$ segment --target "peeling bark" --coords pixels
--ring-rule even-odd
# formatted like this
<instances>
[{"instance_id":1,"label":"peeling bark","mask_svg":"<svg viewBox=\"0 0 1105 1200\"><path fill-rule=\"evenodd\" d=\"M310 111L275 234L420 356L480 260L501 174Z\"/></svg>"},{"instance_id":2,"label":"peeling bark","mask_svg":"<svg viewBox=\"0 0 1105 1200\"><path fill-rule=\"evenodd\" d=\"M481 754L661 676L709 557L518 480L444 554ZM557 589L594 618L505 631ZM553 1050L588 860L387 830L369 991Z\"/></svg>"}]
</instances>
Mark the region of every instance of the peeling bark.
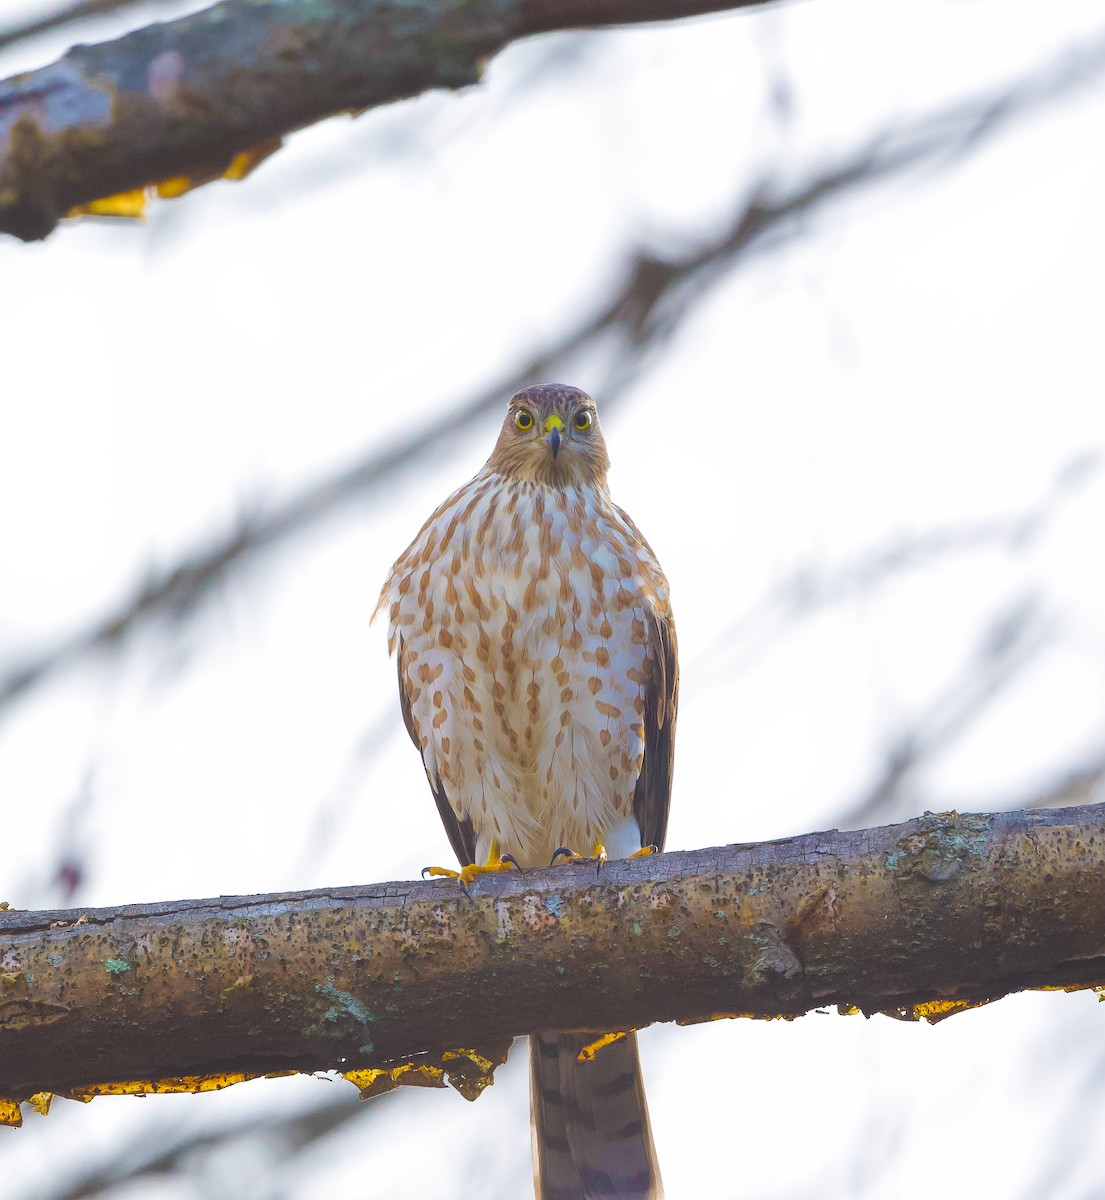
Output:
<instances>
[{"instance_id":1,"label":"peeling bark","mask_svg":"<svg viewBox=\"0 0 1105 1200\"><path fill-rule=\"evenodd\" d=\"M105 198L163 182L167 196L223 175L239 178L285 134L332 115L396 101L432 88L458 88L478 82L484 62L514 40L536 33L677 18L764 3L768 0L449 0L271 0L226 0L202 12L170 23L156 23L109 43L75 46L53 65L0 82L0 230L25 240L44 239L68 212Z\"/></svg>"},{"instance_id":2,"label":"peeling bark","mask_svg":"<svg viewBox=\"0 0 1105 1200\"><path fill-rule=\"evenodd\" d=\"M795 1016L824 1005L929 1020L1028 987L1089 987L1105 983L1105 804L1064 809L976 815L929 814L901 825L664 855L594 868L563 867L488 877L466 898L453 881L403 882L311 892L50 912L0 911L0 1094L16 1100L116 1081L387 1066L452 1047L480 1046L539 1029L627 1029L656 1021L701 1021L720 1015Z\"/></svg>"}]
</instances>

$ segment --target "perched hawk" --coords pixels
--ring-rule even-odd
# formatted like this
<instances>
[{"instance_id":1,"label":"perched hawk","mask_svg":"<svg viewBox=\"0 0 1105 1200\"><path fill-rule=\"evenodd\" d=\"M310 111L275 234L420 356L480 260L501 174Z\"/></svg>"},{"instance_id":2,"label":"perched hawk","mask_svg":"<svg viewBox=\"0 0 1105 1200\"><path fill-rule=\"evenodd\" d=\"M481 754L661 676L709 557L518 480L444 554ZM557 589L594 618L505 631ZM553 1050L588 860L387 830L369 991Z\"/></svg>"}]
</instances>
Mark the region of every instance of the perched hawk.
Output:
<instances>
[{"instance_id":1,"label":"perched hawk","mask_svg":"<svg viewBox=\"0 0 1105 1200\"><path fill-rule=\"evenodd\" d=\"M611 501L606 481L609 460L593 399L575 387L531 386L512 397L495 449L483 469L439 506L394 566L379 599L389 615L389 648L397 653L400 698L405 724L418 750L466 884L483 869L502 869L504 854L523 866L547 866L558 848L619 857L663 843L668 815L678 684L676 645L667 581L651 549L629 517ZM540 1200L651 1200L662 1195L634 1036L614 1042L586 1064L576 1061L585 1037L552 1033L530 1039L535 1186Z\"/></svg>"}]
</instances>

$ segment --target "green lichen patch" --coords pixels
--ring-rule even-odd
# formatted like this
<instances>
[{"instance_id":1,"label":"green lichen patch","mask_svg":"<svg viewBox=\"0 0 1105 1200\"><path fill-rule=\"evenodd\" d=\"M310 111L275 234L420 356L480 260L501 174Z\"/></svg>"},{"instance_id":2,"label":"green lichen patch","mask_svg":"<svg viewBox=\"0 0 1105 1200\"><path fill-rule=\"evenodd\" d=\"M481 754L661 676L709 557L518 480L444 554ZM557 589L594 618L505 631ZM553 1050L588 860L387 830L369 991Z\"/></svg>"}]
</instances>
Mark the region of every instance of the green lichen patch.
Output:
<instances>
[{"instance_id":1,"label":"green lichen patch","mask_svg":"<svg viewBox=\"0 0 1105 1200\"><path fill-rule=\"evenodd\" d=\"M896 843L884 860L887 870L895 873L899 881L915 878L932 883L939 883L950 879L974 858L984 855L988 846L989 822L987 816L969 815L963 816L954 812L940 815L928 814L921 820L922 828L911 832Z\"/></svg>"},{"instance_id":2,"label":"green lichen patch","mask_svg":"<svg viewBox=\"0 0 1105 1200\"><path fill-rule=\"evenodd\" d=\"M326 1020L336 1020L343 1013L350 1015L361 1024L367 1024L376 1020L376 1015L372 1012L359 1000L350 993L336 988L334 977L330 976L324 984L316 985L316 991L337 1002L337 1006L331 1006L326 1013Z\"/></svg>"}]
</instances>

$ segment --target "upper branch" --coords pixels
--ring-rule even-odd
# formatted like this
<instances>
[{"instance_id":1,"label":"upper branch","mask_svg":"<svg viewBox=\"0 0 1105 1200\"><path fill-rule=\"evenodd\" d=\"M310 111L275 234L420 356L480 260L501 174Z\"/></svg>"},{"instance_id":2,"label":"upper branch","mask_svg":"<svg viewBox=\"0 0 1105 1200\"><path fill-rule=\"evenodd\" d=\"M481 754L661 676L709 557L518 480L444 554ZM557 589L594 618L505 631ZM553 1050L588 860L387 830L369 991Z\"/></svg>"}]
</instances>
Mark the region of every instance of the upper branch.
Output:
<instances>
[{"instance_id":1,"label":"upper branch","mask_svg":"<svg viewBox=\"0 0 1105 1200\"><path fill-rule=\"evenodd\" d=\"M828 1003L910 1017L938 1016L1027 987L1083 987L1105 983L1105 805L985 815L929 814L901 825L610 863L603 871L567 867L502 875L476 884L470 899L452 881L395 883L314 892L58 912L0 911L0 1096L22 1099L40 1091L77 1091L104 1082L332 1068L348 1071L546 1029L626 1029L659 1020L698 1021L718 1015L794 1016Z\"/></svg>"},{"instance_id":2,"label":"upper branch","mask_svg":"<svg viewBox=\"0 0 1105 1200\"><path fill-rule=\"evenodd\" d=\"M767 0L431 0L283 0L279 3L226 0L204 11L170 23L154 24L108 43L76 46L53 65L0 82L0 230L26 240L45 238L71 209L154 183L170 181L169 195L226 173L239 177L286 133L331 115L400 100L431 88L457 88L477 82L485 60L519 37L547 31L669 19L763 3Z\"/></svg>"}]
</instances>

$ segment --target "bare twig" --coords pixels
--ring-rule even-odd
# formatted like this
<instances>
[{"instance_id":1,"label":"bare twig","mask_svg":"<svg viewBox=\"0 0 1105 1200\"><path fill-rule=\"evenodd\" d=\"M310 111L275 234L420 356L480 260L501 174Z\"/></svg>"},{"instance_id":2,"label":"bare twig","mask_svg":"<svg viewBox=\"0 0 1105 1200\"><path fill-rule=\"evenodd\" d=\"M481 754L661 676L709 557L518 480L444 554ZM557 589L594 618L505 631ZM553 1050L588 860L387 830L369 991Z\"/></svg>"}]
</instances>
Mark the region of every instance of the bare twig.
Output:
<instances>
[{"instance_id":1,"label":"bare twig","mask_svg":"<svg viewBox=\"0 0 1105 1200\"><path fill-rule=\"evenodd\" d=\"M847 828L891 816L907 779L921 766L931 764L936 754L964 736L1024 669L1036 661L1041 651L1050 643L1052 631L1034 596L1017 598L993 617L968 660L962 665L955 678L908 728L897 735L886 755L878 777L844 815L838 818Z\"/></svg>"}]
</instances>

